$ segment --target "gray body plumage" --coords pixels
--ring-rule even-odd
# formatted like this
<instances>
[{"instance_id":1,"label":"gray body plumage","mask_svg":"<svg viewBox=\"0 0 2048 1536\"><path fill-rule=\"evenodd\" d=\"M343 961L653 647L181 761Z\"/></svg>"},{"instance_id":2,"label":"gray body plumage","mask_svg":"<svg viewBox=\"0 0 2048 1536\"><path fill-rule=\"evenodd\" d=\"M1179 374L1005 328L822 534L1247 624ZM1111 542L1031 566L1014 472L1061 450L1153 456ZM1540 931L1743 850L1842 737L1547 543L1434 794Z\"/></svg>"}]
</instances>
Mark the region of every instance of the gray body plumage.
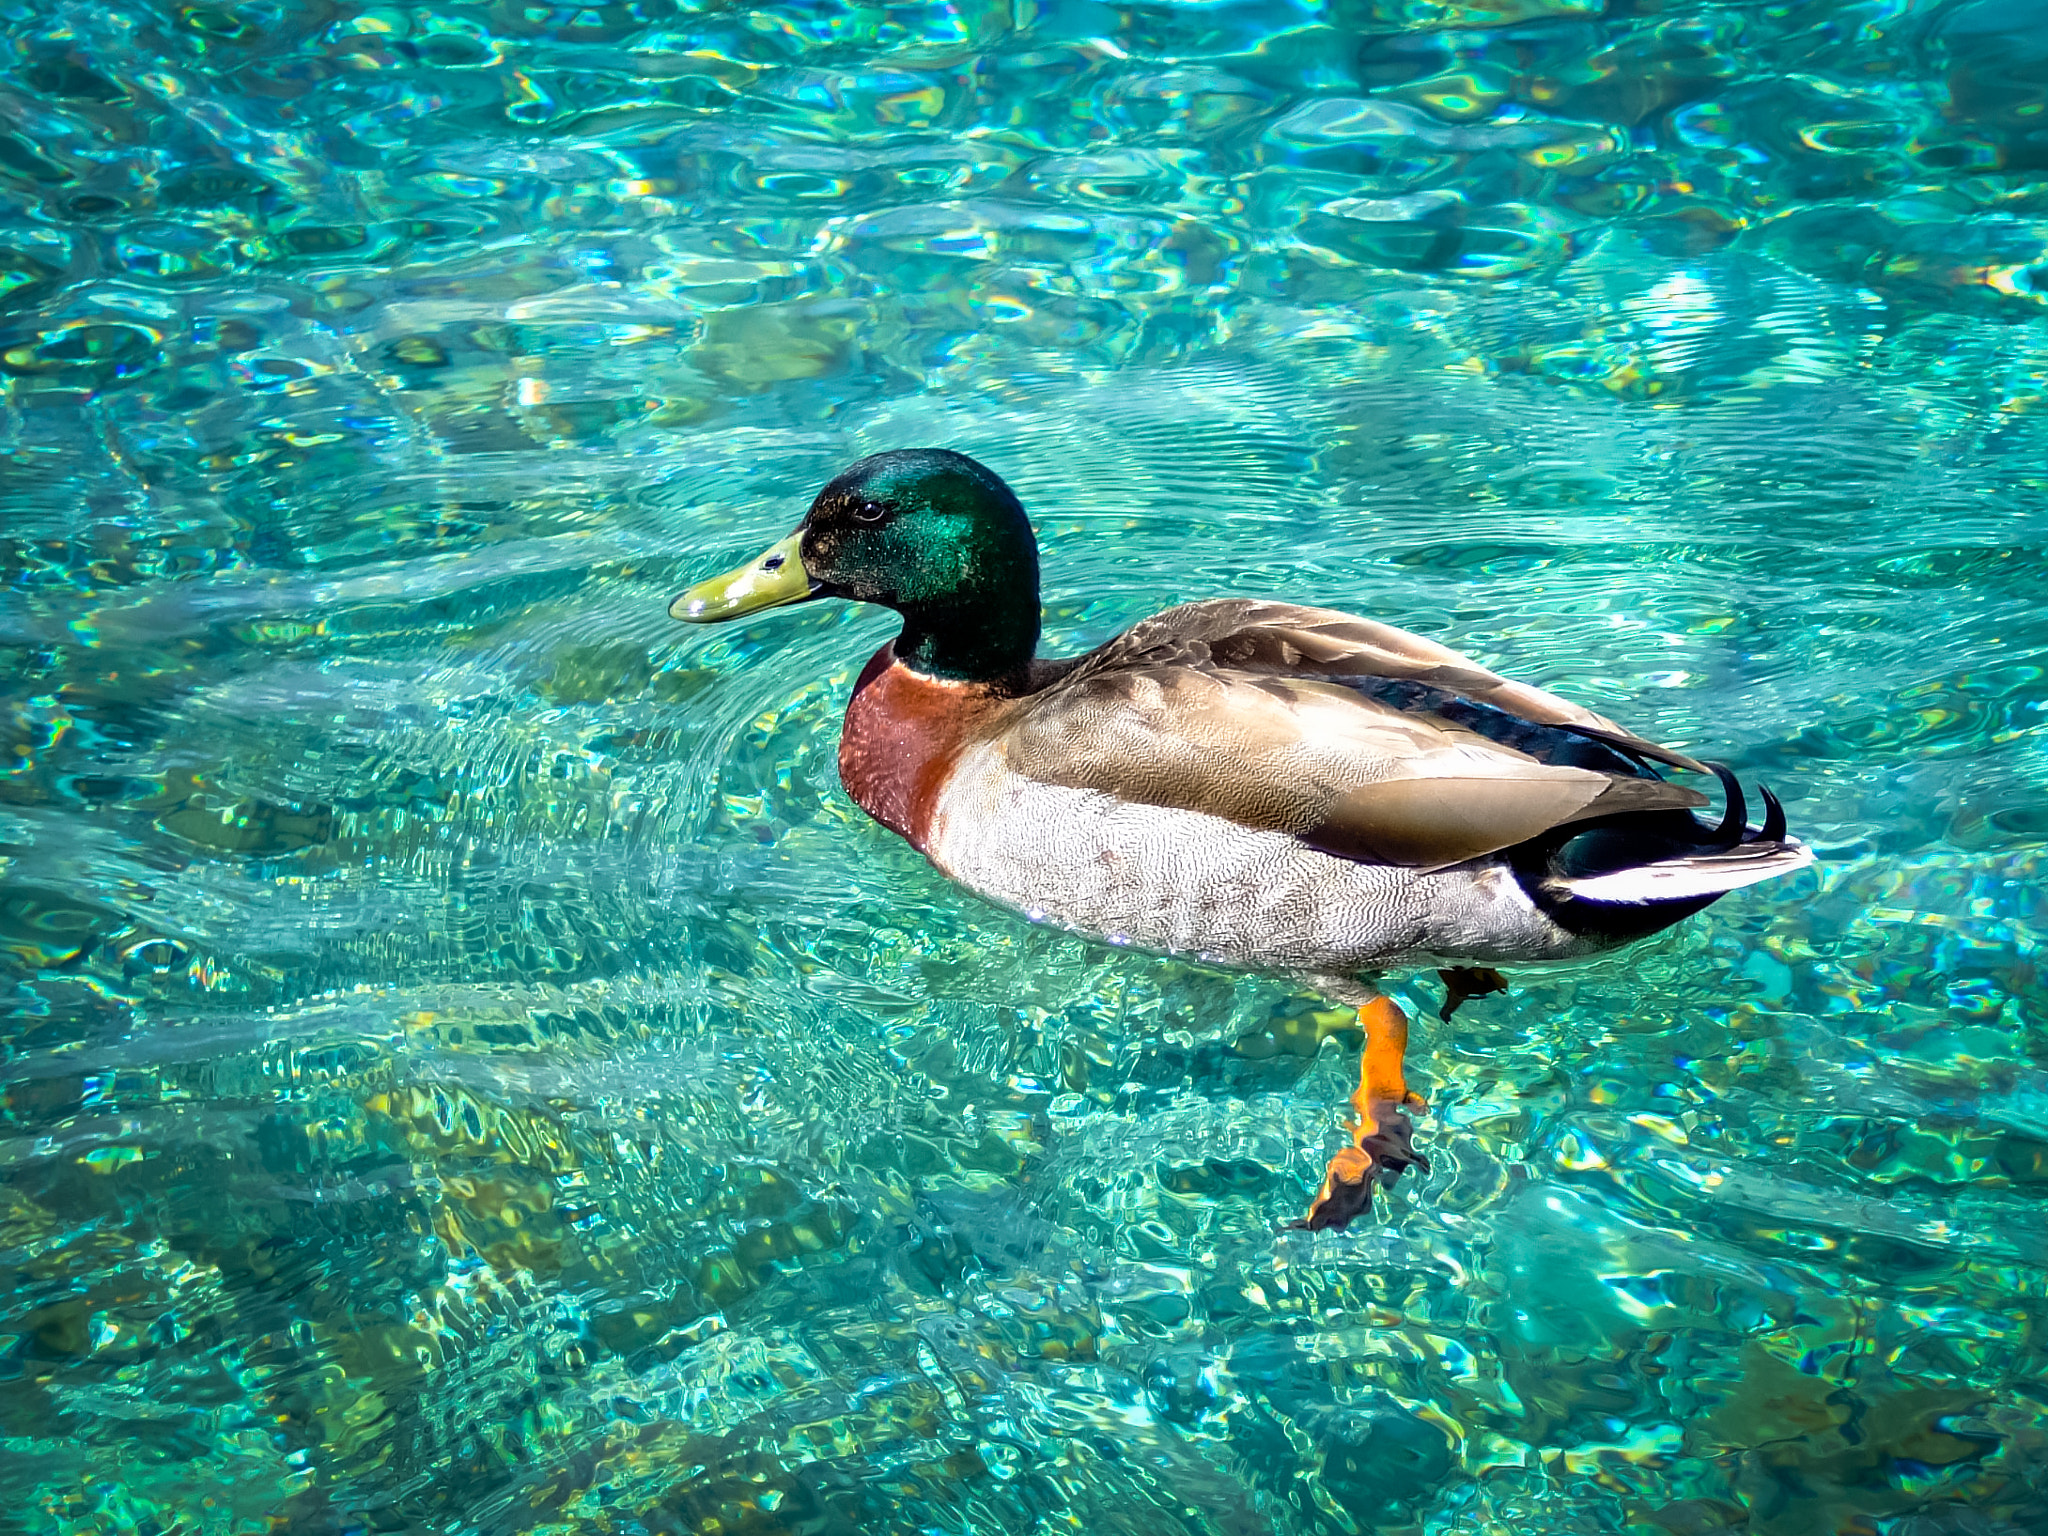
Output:
<instances>
[{"instance_id":1,"label":"gray body plumage","mask_svg":"<svg viewBox=\"0 0 2048 1536\"><path fill-rule=\"evenodd\" d=\"M942 872L983 897L1043 921L1110 942L1195 957L1226 966L1340 976L1417 963L1496 964L1577 957L1612 945L1566 931L1537 906L1502 861L1485 857L1434 871L1352 860L1321 852L1285 833L1253 828L1200 812L1122 801L1104 793L1039 782L1010 769L999 746L985 743L960 762L939 802L927 855Z\"/></svg>"},{"instance_id":2,"label":"gray body plumage","mask_svg":"<svg viewBox=\"0 0 2048 1536\"><path fill-rule=\"evenodd\" d=\"M1499 676L1426 638L1332 611L1230 598L1169 609L1057 671L955 760L935 808L924 851L941 870L976 893L1033 917L1103 940L1235 966L1339 977L1416 963L1494 965L1575 958L1617 947L1728 891L1811 862L1796 839L1761 838L1730 847L1645 842L1644 857L1584 877L1516 865L1518 846L1564 828L1646 813L1687 826L1704 796L1656 776L1645 759L1697 770L1703 766L1549 693ZM1584 921L1589 905L1641 915Z\"/></svg>"}]
</instances>

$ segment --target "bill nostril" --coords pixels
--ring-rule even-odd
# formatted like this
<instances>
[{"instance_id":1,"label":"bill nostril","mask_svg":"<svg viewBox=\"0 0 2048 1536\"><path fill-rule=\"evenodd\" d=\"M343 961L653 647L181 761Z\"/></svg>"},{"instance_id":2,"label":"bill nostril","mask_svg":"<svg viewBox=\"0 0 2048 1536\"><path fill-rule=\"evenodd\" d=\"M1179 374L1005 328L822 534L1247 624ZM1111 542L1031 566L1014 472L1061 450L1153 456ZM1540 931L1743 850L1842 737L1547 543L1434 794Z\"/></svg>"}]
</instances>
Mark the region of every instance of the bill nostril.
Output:
<instances>
[{"instance_id":1,"label":"bill nostril","mask_svg":"<svg viewBox=\"0 0 2048 1536\"><path fill-rule=\"evenodd\" d=\"M765 571L772 572L780 569L785 562L786 557L778 552L764 561L761 568Z\"/></svg>"}]
</instances>

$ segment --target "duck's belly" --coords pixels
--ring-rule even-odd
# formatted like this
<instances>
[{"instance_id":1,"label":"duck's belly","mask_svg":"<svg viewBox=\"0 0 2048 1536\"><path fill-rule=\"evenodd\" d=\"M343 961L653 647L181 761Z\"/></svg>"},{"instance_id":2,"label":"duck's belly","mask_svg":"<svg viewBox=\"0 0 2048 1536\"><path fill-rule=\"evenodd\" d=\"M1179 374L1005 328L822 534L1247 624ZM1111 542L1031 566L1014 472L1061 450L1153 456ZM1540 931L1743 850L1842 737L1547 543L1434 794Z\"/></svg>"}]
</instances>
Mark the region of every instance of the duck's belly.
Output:
<instances>
[{"instance_id":1,"label":"duck's belly","mask_svg":"<svg viewBox=\"0 0 2048 1536\"><path fill-rule=\"evenodd\" d=\"M1505 866L1482 860L1431 873L1346 860L1311 849L1287 834L1249 828L1203 813L1124 802L1098 792L1044 784L1011 772L995 747L982 746L962 757L937 800L924 847L933 864L969 890L1028 915L1113 943L1191 955L1232 967L1348 975L1385 966L1436 960L1493 963L1568 958L1602 947L1563 929L1537 907Z\"/></svg>"}]
</instances>

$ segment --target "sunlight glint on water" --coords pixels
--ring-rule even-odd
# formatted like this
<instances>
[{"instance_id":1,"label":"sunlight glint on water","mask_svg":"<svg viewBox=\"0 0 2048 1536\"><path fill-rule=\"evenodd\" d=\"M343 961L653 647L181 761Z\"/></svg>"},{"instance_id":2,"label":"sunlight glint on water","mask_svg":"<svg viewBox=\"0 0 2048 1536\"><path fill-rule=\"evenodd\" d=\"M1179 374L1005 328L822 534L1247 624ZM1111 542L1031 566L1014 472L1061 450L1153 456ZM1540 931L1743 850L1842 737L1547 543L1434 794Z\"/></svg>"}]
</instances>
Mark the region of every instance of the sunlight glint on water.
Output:
<instances>
[{"instance_id":1,"label":"sunlight glint on water","mask_svg":"<svg viewBox=\"0 0 2048 1536\"><path fill-rule=\"evenodd\" d=\"M2015 1535L2048 1527L2048 990L2048 516L2048 11L2033 0L1754 4L1645 0L1331 0L1325 5L572 6L116 3L7 9L1 142L0 905L0 1525L50 1532L1340 1532ZM822 481L862 452L930 442L973 452L1017 486L1044 540L1049 649L1088 647L1169 601L1236 592L1330 604L1414 628L1774 786L1823 861L1621 957L1537 975L1437 1026L1435 980L1401 976L1434 1169L1346 1234L1288 1233L1340 1136L1356 1055L1344 1016L1280 983L1093 947L964 897L852 807L835 780L838 713L886 618L827 604L684 632L667 597L787 532Z\"/></svg>"}]
</instances>

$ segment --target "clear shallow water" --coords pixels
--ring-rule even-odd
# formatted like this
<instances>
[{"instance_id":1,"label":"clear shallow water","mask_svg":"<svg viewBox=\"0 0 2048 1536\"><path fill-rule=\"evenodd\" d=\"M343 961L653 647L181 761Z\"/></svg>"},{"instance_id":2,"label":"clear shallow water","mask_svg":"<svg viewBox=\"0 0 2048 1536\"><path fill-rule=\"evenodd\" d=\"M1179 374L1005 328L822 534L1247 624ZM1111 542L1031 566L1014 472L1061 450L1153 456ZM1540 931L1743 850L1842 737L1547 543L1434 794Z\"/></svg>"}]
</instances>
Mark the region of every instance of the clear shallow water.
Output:
<instances>
[{"instance_id":1,"label":"clear shallow water","mask_svg":"<svg viewBox=\"0 0 2048 1536\"><path fill-rule=\"evenodd\" d=\"M19 6L6 14L3 523L0 960L8 1002L0 1163L0 1524L52 1531L902 1532L2032 1532L2048 1527L2048 996L2039 967L2048 847L2048 329L2048 14L2030 3L1074 5L693 10L611 6ZM1535 976L1434 1026L1435 983L1409 984L1433 1173L1346 1235L1284 1233L1338 1140L1353 1064L1338 1016L1282 984L1088 947L962 897L847 803L832 772L838 711L885 618L822 605L708 633L669 623L666 596L783 533L827 474L866 450L936 441L974 451L1019 487L1046 541L1049 645L1083 647L1169 600L1273 592L1402 622L1773 783L1825 861L1615 961Z\"/></svg>"}]
</instances>

